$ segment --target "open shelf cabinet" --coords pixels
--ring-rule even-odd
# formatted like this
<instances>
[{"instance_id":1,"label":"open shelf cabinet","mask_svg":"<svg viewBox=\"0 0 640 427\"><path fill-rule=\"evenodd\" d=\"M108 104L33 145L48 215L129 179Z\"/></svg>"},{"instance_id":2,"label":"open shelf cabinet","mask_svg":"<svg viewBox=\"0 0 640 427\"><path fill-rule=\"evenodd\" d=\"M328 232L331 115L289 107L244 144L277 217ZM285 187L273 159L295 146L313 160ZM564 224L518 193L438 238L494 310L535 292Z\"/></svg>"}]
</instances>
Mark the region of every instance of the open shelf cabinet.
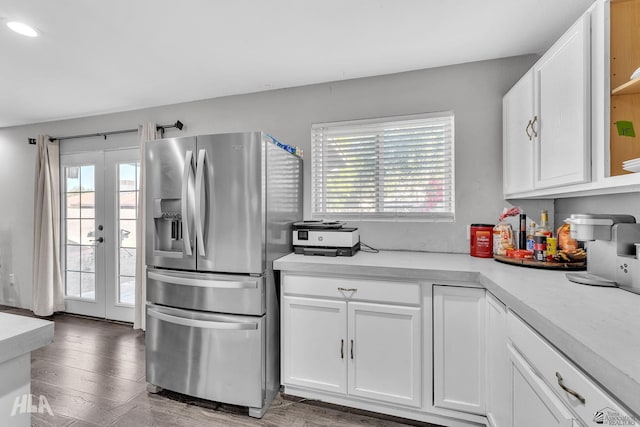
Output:
<instances>
[{"instance_id":1,"label":"open shelf cabinet","mask_svg":"<svg viewBox=\"0 0 640 427\"><path fill-rule=\"evenodd\" d=\"M616 176L631 173L622 169L622 162L628 160L640 157L640 79L629 80L630 76L640 65L640 0L612 0L610 12L610 85L613 89L611 95L610 158L610 176ZM632 122L636 136L620 135L616 125L618 121Z\"/></svg>"}]
</instances>

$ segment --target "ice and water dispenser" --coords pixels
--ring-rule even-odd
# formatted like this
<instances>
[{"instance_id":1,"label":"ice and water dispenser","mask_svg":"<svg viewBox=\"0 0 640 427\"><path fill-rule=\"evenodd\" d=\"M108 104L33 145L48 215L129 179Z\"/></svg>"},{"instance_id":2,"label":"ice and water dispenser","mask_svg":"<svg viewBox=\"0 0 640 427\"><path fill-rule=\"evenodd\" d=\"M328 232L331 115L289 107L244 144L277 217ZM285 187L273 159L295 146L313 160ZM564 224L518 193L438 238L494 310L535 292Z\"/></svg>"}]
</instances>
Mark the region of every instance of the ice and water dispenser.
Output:
<instances>
[{"instance_id":1,"label":"ice and water dispenser","mask_svg":"<svg viewBox=\"0 0 640 427\"><path fill-rule=\"evenodd\" d=\"M168 252L173 252L177 254L182 254L183 250L183 234L181 206L181 199L154 199L153 208L153 214L155 230L155 241L154 252L160 252L166 256Z\"/></svg>"}]
</instances>

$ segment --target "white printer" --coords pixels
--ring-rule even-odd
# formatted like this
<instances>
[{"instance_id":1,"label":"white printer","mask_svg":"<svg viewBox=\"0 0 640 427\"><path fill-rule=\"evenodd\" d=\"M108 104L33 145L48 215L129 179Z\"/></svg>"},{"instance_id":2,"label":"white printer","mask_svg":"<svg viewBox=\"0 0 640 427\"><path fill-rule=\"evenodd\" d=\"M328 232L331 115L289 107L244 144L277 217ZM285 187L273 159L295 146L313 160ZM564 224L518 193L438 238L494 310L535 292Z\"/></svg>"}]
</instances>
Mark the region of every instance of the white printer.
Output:
<instances>
[{"instance_id":1,"label":"white printer","mask_svg":"<svg viewBox=\"0 0 640 427\"><path fill-rule=\"evenodd\" d=\"M360 238L358 228L352 228L344 227L344 223L333 221L304 221L293 223L293 240L294 252L298 254L328 256L353 256L360 248Z\"/></svg>"}]
</instances>

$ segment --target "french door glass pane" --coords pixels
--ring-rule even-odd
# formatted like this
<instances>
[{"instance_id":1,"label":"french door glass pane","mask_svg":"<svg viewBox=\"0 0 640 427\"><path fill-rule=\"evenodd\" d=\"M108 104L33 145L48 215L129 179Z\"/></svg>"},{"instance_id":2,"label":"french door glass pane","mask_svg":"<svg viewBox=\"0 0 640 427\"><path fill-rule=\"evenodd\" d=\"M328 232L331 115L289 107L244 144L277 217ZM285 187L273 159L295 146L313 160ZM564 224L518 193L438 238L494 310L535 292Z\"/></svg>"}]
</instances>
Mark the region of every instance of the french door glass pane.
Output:
<instances>
[{"instance_id":1,"label":"french door glass pane","mask_svg":"<svg viewBox=\"0 0 640 427\"><path fill-rule=\"evenodd\" d=\"M90 165L65 167L65 217L64 221L66 238L65 251L65 288L66 296L71 297L95 300L95 247L93 242L95 233L95 165Z\"/></svg>"},{"instance_id":2,"label":"french door glass pane","mask_svg":"<svg viewBox=\"0 0 640 427\"><path fill-rule=\"evenodd\" d=\"M81 239L80 220L78 219L66 219L66 226L67 244L81 244Z\"/></svg>"},{"instance_id":3,"label":"french door glass pane","mask_svg":"<svg viewBox=\"0 0 640 427\"><path fill-rule=\"evenodd\" d=\"M81 255L81 271L86 272L95 272L95 246L91 245L80 245Z\"/></svg>"},{"instance_id":4,"label":"french door glass pane","mask_svg":"<svg viewBox=\"0 0 640 427\"><path fill-rule=\"evenodd\" d=\"M135 276L136 254L136 248L121 248L120 251L119 263L120 265L120 275L125 276Z\"/></svg>"},{"instance_id":5,"label":"french door glass pane","mask_svg":"<svg viewBox=\"0 0 640 427\"><path fill-rule=\"evenodd\" d=\"M68 271L66 273L66 295L70 297L74 297L81 298L80 287L80 272Z\"/></svg>"},{"instance_id":6,"label":"french door glass pane","mask_svg":"<svg viewBox=\"0 0 640 427\"><path fill-rule=\"evenodd\" d=\"M81 298L95 300L95 273L87 273L83 272L81 275Z\"/></svg>"},{"instance_id":7,"label":"french door glass pane","mask_svg":"<svg viewBox=\"0 0 640 427\"><path fill-rule=\"evenodd\" d=\"M121 241L120 247L131 248L136 248L136 220L126 220L120 219L120 243Z\"/></svg>"},{"instance_id":8,"label":"french door glass pane","mask_svg":"<svg viewBox=\"0 0 640 427\"><path fill-rule=\"evenodd\" d=\"M81 191L86 192L92 191L91 192L95 191L95 169L94 165L80 166L80 185Z\"/></svg>"},{"instance_id":9,"label":"french door glass pane","mask_svg":"<svg viewBox=\"0 0 640 427\"><path fill-rule=\"evenodd\" d=\"M120 219L135 219L137 216L137 201L138 191L121 191L119 195Z\"/></svg>"},{"instance_id":10,"label":"french door glass pane","mask_svg":"<svg viewBox=\"0 0 640 427\"><path fill-rule=\"evenodd\" d=\"M84 245L89 245L93 243L95 236L94 237L95 231L95 221L93 218L89 219L84 219L84 218L80 220L80 226L80 243Z\"/></svg>"},{"instance_id":11,"label":"french door glass pane","mask_svg":"<svg viewBox=\"0 0 640 427\"><path fill-rule=\"evenodd\" d=\"M119 291L119 303L121 304L134 305L135 299L135 277L131 276L120 276Z\"/></svg>"},{"instance_id":12,"label":"french door glass pane","mask_svg":"<svg viewBox=\"0 0 640 427\"><path fill-rule=\"evenodd\" d=\"M80 168L78 167L67 167L65 175L66 179L66 188L67 192L80 192L80 176L79 172Z\"/></svg>"},{"instance_id":13,"label":"french door glass pane","mask_svg":"<svg viewBox=\"0 0 640 427\"><path fill-rule=\"evenodd\" d=\"M67 245L66 249L66 270L69 271L69 270L74 271L79 271L81 267L81 250L83 247L79 245Z\"/></svg>"},{"instance_id":14,"label":"french door glass pane","mask_svg":"<svg viewBox=\"0 0 640 427\"><path fill-rule=\"evenodd\" d=\"M120 163L118 167L118 210L119 246L118 269L119 273L118 288L118 304L133 305L135 300L136 228L136 221L138 210L139 176L139 162Z\"/></svg>"},{"instance_id":15,"label":"french door glass pane","mask_svg":"<svg viewBox=\"0 0 640 427\"><path fill-rule=\"evenodd\" d=\"M80 193L80 218L95 218L95 191L84 191Z\"/></svg>"},{"instance_id":16,"label":"french door glass pane","mask_svg":"<svg viewBox=\"0 0 640 427\"><path fill-rule=\"evenodd\" d=\"M119 186L119 190L122 191L132 190L134 191L138 190L137 182L137 173L138 163L122 163L118 166L120 167L119 175L120 181Z\"/></svg>"}]
</instances>

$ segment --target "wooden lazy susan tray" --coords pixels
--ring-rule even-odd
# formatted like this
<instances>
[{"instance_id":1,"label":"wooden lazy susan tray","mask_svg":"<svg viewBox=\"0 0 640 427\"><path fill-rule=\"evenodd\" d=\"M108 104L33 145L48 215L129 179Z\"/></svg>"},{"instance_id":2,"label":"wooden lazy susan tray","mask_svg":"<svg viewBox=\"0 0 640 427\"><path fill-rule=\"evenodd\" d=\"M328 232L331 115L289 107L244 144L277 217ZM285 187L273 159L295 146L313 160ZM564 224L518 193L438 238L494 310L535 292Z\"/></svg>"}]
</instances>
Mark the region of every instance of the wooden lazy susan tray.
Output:
<instances>
[{"instance_id":1,"label":"wooden lazy susan tray","mask_svg":"<svg viewBox=\"0 0 640 427\"><path fill-rule=\"evenodd\" d=\"M527 267L534 268L556 270L575 271L582 270L586 270L587 266L585 261L569 262L549 262L537 261L530 259L515 258L498 255L493 255L495 260L502 263Z\"/></svg>"}]
</instances>

